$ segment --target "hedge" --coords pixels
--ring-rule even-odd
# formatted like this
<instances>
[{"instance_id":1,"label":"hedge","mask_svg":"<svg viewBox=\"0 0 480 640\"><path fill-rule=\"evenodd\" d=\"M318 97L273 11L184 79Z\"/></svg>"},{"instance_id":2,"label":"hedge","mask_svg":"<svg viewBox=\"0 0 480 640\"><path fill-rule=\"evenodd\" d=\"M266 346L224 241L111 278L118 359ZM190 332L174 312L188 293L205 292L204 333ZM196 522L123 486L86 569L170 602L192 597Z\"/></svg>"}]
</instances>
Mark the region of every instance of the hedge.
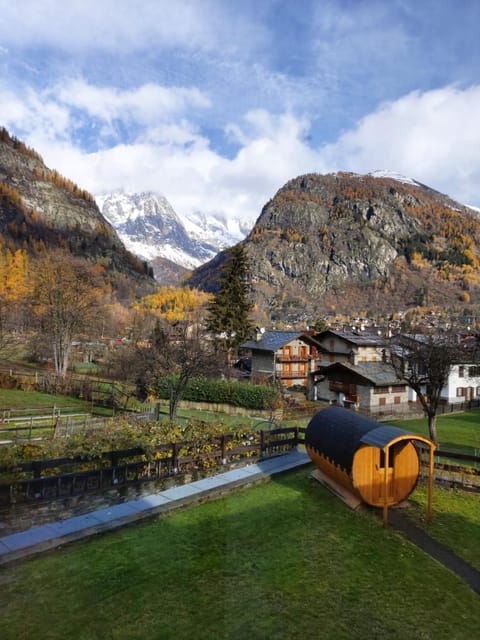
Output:
<instances>
[{"instance_id":1,"label":"hedge","mask_svg":"<svg viewBox=\"0 0 480 640\"><path fill-rule=\"evenodd\" d=\"M274 405L278 397L278 391L275 387L264 385L256 385L244 382L225 380L216 380L205 378L194 378L189 381L181 399L197 402L223 403L255 410L269 409ZM172 378L164 378L157 383L155 391L160 399L169 399L169 391L172 382Z\"/></svg>"}]
</instances>

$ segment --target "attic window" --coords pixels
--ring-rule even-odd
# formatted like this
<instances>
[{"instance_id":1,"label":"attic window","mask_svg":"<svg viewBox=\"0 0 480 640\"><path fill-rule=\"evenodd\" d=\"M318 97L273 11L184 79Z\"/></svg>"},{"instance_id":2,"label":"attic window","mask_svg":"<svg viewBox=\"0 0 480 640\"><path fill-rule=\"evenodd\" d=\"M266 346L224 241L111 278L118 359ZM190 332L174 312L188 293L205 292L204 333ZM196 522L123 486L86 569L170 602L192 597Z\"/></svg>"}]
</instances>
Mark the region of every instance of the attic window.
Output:
<instances>
[{"instance_id":1,"label":"attic window","mask_svg":"<svg viewBox=\"0 0 480 640\"><path fill-rule=\"evenodd\" d=\"M389 387L387 386L382 386L384 387L378 386L373 389L374 394L390 393L389 392Z\"/></svg>"}]
</instances>

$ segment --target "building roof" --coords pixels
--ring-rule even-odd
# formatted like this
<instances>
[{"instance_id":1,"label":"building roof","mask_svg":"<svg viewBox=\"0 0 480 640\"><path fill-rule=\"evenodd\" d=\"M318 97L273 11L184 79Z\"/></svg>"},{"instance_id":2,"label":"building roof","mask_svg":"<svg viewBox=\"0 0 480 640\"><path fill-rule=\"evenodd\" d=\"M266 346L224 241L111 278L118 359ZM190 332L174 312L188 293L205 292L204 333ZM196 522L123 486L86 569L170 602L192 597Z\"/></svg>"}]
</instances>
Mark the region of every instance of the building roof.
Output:
<instances>
[{"instance_id":1,"label":"building roof","mask_svg":"<svg viewBox=\"0 0 480 640\"><path fill-rule=\"evenodd\" d=\"M258 334L261 336L259 340L252 340L242 343L240 346L245 349L258 350L274 352L296 339L303 337L303 333L296 331L268 331L262 334Z\"/></svg>"},{"instance_id":2,"label":"building roof","mask_svg":"<svg viewBox=\"0 0 480 640\"><path fill-rule=\"evenodd\" d=\"M350 343L359 346L383 346L387 343L387 339L384 337L374 333L350 331L340 331L328 330L317 336L317 339L321 339L323 335L329 334L333 335Z\"/></svg>"},{"instance_id":3,"label":"building roof","mask_svg":"<svg viewBox=\"0 0 480 640\"><path fill-rule=\"evenodd\" d=\"M335 363L323 369L322 372L328 376L328 373L334 371L339 368L356 374L377 386L384 386L392 384L407 383L398 377L392 364L381 362L367 362L359 363L355 365L347 362L341 363Z\"/></svg>"}]
</instances>

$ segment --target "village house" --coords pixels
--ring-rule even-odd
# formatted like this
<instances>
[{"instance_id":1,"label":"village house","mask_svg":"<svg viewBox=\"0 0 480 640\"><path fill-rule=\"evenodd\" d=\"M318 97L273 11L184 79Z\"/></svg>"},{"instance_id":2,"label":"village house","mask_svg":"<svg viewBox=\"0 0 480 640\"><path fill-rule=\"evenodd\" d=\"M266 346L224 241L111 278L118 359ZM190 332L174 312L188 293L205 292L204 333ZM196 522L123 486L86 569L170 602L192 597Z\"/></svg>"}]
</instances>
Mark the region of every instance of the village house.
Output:
<instances>
[{"instance_id":1,"label":"village house","mask_svg":"<svg viewBox=\"0 0 480 640\"><path fill-rule=\"evenodd\" d=\"M309 375L316 365L320 349L319 345L309 333L290 331L264 331L258 330L255 339L246 342L241 345L242 352L247 353L251 359L251 375L277 381L282 388L301 387L306 389Z\"/></svg>"},{"instance_id":2,"label":"village house","mask_svg":"<svg viewBox=\"0 0 480 640\"><path fill-rule=\"evenodd\" d=\"M447 383L441 393L441 399L450 404L480 400L480 365L476 364L464 364L454 364L451 369Z\"/></svg>"},{"instance_id":3,"label":"village house","mask_svg":"<svg viewBox=\"0 0 480 640\"><path fill-rule=\"evenodd\" d=\"M392 365L385 362L362 362L355 364L348 362L338 362L312 372L308 388L308 398L315 401L323 401L373 414L404 412L409 408L409 391L406 382L398 378Z\"/></svg>"},{"instance_id":4,"label":"village house","mask_svg":"<svg viewBox=\"0 0 480 640\"><path fill-rule=\"evenodd\" d=\"M453 405L471 402L480 402L480 368L477 344L478 338L474 336L463 336L459 334L458 339L458 354L451 366L447 381L440 393L440 399L443 404ZM392 353L401 354L395 345L406 345L418 343L425 339L424 334L404 335L395 336ZM414 390L409 388L409 402L417 402L417 395ZM425 387L422 392L427 392Z\"/></svg>"},{"instance_id":5,"label":"village house","mask_svg":"<svg viewBox=\"0 0 480 640\"><path fill-rule=\"evenodd\" d=\"M317 357L317 367L327 366L335 362L348 362L355 364L362 362L380 362L385 361L388 348L388 339L376 333L357 331L339 331L328 330L315 334L314 339L320 346Z\"/></svg>"}]
</instances>

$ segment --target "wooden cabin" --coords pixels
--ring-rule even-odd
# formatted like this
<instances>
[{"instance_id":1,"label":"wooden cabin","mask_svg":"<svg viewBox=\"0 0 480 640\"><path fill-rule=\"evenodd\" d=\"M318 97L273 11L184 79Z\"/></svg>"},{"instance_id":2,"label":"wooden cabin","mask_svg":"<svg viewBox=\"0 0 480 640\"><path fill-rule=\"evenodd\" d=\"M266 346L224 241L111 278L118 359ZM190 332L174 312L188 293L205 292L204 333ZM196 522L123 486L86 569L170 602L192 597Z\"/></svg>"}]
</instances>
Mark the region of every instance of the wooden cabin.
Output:
<instances>
[{"instance_id":1,"label":"wooden cabin","mask_svg":"<svg viewBox=\"0 0 480 640\"><path fill-rule=\"evenodd\" d=\"M305 432L305 443L308 454L324 477L332 482L332 486L338 485L360 500L370 505L384 508L384 521L386 522L388 507L396 505L407 499L416 486L420 473L420 461L415 442L422 442L430 448L430 466L428 512L429 518L431 514L431 496L433 472L433 453L435 445L427 438L390 425L383 424L357 414L350 410L335 406L319 411L310 421Z\"/></svg>"}]
</instances>

